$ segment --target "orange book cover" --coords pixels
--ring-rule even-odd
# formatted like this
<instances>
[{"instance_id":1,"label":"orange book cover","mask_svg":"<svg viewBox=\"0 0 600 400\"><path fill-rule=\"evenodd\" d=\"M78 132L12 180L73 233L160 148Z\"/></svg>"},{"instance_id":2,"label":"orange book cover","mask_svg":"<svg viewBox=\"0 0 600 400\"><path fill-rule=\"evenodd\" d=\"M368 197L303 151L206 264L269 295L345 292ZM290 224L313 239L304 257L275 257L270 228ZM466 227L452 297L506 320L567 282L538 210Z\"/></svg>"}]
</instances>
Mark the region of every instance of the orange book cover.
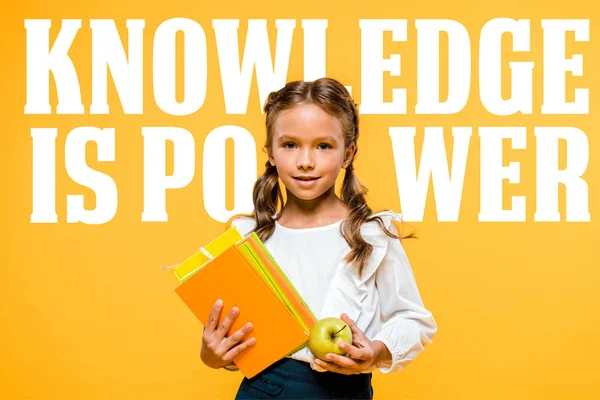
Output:
<instances>
[{"instance_id":1,"label":"orange book cover","mask_svg":"<svg viewBox=\"0 0 600 400\"><path fill-rule=\"evenodd\" d=\"M231 246L196 272L174 290L201 322L206 326L209 315L217 299L222 299L224 303L219 325L233 306L238 307L240 312L227 335L233 334L248 322L253 322L254 328L243 340L256 337L256 344L237 357L234 361L246 378L251 378L266 368L295 350L308 340L308 334L298 321L252 267L236 246Z\"/></svg>"}]
</instances>

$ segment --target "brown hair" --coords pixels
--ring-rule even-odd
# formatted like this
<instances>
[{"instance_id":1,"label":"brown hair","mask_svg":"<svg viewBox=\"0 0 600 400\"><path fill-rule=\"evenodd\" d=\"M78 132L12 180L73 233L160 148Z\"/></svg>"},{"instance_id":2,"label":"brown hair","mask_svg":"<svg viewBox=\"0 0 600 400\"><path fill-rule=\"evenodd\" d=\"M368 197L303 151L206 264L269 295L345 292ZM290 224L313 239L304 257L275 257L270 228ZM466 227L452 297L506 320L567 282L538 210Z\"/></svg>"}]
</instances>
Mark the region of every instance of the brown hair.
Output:
<instances>
[{"instance_id":1,"label":"brown hair","mask_svg":"<svg viewBox=\"0 0 600 400\"><path fill-rule=\"evenodd\" d=\"M363 224L375 220L387 236L397 239L402 239L388 230L380 216L374 216L365 199L368 189L359 182L354 171L353 161L358 149L359 128L357 107L346 88L339 82L331 78L322 78L314 81L296 81L288 83L281 89L269 94L264 109L266 116L266 133L265 150L271 149L275 122L280 113L298 105L314 104L339 120L341 124L346 148L354 144L355 152L346 170L341 192L341 199L349 210L349 214L340 227L340 232L352 249L343 261L357 265L361 276L364 265L374 248L360 235L360 229ZM254 210L250 216L257 222L254 231L264 243L275 230L275 222L279 217L273 218L277 213L279 206L283 207L283 197L280 189L277 169L267 161L265 165L266 169L263 175L259 177L253 188L253 196ZM232 220L240 215L236 215L229 220L227 227L231 225ZM412 234L402 238L411 238L416 237Z\"/></svg>"}]
</instances>

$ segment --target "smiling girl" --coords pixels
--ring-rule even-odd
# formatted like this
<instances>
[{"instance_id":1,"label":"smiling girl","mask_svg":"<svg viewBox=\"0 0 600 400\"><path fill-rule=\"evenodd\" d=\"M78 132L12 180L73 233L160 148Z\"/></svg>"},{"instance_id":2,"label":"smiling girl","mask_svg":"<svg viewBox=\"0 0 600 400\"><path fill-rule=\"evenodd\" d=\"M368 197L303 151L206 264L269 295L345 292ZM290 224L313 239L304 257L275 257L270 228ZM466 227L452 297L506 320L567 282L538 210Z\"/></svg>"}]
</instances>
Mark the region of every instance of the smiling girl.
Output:
<instances>
[{"instance_id":1,"label":"smiling girl","mask_svg":"<svg viewBox=\"0 0 600 400\"><path fill-rule=\"evenodd\" d=\"M312 82L296 81L269 95L265 107L267 136L265 145L268 155L265 172L257 181L253 190L254 209L251 216L235 216L231 222L245 235L255 231L318 319L340 317L352 328L353 344L340 346L347 356L329 354L326 361L315 358L306 347L279 361L251 379L243 378L236 399L278 398L373 398L372 371L387 373L400 370L417 357L437 331L437 325L431 313L423 305L411 267L395 229L394 221L401 221L400 215L392 211L373 213L365 201L367 189L357 180L353 163L358 147L359 128L357 108L344 86L331 78L323 78ZM243 340L253 328L250 322L229 337L224 336L239 313L237 307L230 310L220 327L216 325L223 310L221 303L216 302L203 335L201 358L209 367L235 370L234 358L253 345L253 339ZM342 168L345 172L340 198L335 194L335 182ZM280 190L279 179L287 191L285 204Z\"/></svg>"}]
</instances>

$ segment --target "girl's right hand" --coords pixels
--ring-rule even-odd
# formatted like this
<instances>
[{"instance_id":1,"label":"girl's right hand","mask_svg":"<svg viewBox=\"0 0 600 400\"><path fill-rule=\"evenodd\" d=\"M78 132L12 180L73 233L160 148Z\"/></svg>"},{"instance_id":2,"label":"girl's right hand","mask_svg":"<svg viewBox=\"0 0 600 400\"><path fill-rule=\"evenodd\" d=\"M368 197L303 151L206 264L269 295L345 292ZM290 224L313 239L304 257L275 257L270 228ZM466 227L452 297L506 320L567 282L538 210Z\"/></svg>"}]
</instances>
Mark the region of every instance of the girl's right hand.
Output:
<instances>
[{"instance_id":1,"label":"girl's right hand","mask_svg":"<svg viewBox=\"0 0 600 400\"><path fill-rule=\"evenodd\" d=\"M223 303L219 300L215 304L210 314L207 325L204 330L202 339L201 358L205 365L215 369L221 368L232 363L233 359L255 344L256 339L251 337L248 341L240 342L253 328L252 323L248 323L229 337L225 337L231 326L239 314L239 309L234 307L224 319L222 324L217 328L217 324L220 319Z\"/></svg>"}]
</instances>

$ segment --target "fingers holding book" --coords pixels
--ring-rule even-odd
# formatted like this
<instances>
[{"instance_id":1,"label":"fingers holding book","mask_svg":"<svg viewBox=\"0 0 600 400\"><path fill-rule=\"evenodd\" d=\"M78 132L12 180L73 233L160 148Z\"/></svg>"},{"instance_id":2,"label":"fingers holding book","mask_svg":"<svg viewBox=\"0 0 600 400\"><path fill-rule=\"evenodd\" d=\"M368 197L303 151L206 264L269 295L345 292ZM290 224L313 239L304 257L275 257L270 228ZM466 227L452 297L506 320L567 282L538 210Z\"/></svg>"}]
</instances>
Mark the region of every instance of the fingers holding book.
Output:
<instances>
[{"instance_id":1,"label":"fingers holding book","mask_svg":"<svg viewBox=\"0 0 600 400\"><path fill-rule=\"evenodd\" d=\"M224 319L222 323L217 330L216 333L219 338L222 339L224 338L239 314L239 310L237 307L233 307L228 314Z\"/></svg>"},{"instance_id":2,"label":"fingers holding book","mask_svg":"<svg viewBox=\"0 0 600 400\"><path fill-rule=\"evenodd\" d=\"M223 306L223 302L219 300L215 304L212 309L206 326L203 333L201 355L202 361L208 366L215 369L223 367L230 364L234 359L250 347L256 343L255 337L242 342L243 338L251 332L253 328L252 323L248 322L240 329L228 337L225 337L239 314L239 309L234 307L223 320L221 324L217 326L220 319Z\"/></svg>"},{"instance_id":3,"label":"fingers holding book","mask_svg":"<svg viewBox=\"0 0 600 400\"><path fill-rule=\"evenodd\" d=\"M218 300L215 304L210 313L208 322L205 328L205 330L207 330L212 333L216 328L217 324L220 319L220 315L223 304L221 300Z\"/></svg>"}]
</instances>

